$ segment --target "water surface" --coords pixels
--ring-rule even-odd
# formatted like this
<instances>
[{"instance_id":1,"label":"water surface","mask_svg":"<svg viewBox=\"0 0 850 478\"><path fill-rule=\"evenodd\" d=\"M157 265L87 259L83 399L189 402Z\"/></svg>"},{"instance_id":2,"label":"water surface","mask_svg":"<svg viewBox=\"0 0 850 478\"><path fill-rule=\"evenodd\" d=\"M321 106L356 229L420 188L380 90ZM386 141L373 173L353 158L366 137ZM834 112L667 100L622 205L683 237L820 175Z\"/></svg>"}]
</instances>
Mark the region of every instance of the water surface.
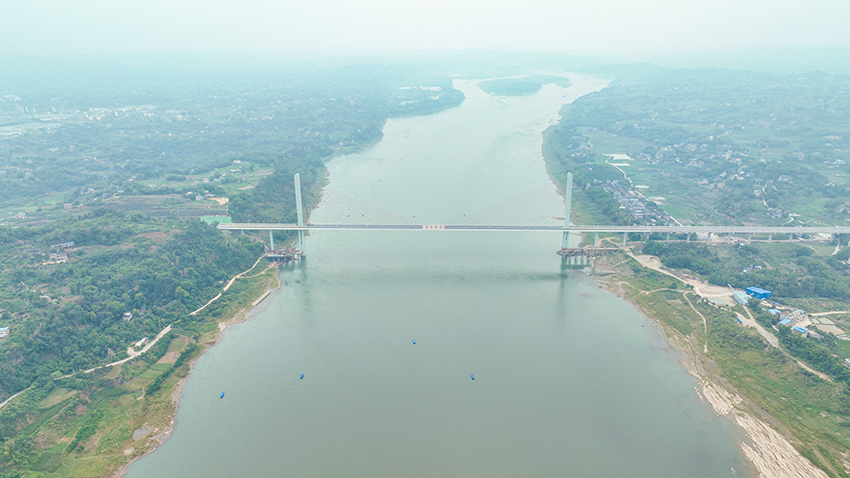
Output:
<instances>
[{"instance_id":1,"label":"water surface","mask_svg":"<svg viewBox=\"0 0 850 478\"><path fill-rule=\"evenodd\" d=\"M596 288L595 282L580 273L562 274L556 251L560 245L559 233L473 233L437 231L346 232L322 231L308 236L306 263L281 271L283 286L263 303L251 320L228 329L222 342L200 358L183 392L174 433L163 447L130 467L128 477L341 476L466 476L691 477L746 476L732 426L696 398L696 380L685 373L665 349L662 337L631 305ZM547 184L548 180L541 154L541 133L556 117L561 104L606 85L605 81L575 76L569 89L549 85L536 94L515 98L488 97L471 82L457 82L468 98L460 107L429 116L389 120L383 141L362 153L339 157L329 163L331 189L425 224L441 224ZM313 219L335 214L327 203L314 212Z\"/></svg>"}]
</instances>

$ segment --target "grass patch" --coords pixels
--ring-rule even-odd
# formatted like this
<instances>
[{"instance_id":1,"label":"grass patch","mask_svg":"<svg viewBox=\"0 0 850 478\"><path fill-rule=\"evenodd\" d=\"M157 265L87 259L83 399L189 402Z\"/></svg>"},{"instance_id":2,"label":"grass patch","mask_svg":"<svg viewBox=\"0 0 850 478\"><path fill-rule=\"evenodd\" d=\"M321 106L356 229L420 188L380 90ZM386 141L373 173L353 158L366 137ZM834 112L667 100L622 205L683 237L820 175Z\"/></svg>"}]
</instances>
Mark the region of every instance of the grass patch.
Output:
<instances>
[{"instance_id":1,"label":"grass patch","mask_svg":"<svg viewBox=\"0 0 850 478\"><path fill-rule=\"evenodd\" d=\"M69 398L78 392L74 390L70 390L63 388L58 388L54 390L38 404L38 408L42 409L51 407Z\"/></svg>"},{"instance_id":2,"label":"grass patch","mask_svg":"<svg viewBox=\"0 0 850 478\"><path fill-rule=\"evenodd\" d=\"M148 378L142 378L141 376L134 378L129 382L114 389L114 393L120 394L132 392L140 390L143 388L153 380L155 376ZM158 376L159 372L155 375Z\"/></svg>"},{"instance_id":3,"label":"grass patch","mask_svg":"<svg viewBox=\"0 0 850 478\"><path fill-rule=\"evenodd\" d=\"M155 363L147 370L157 372L157 375L167 370L171 367L171 364L165 363Z\"/></svg>"},{"instance_id":4,"label":"grass patch","mask_svg":"<svg viewBox=\"0 0 850 478\"><path fill-rule=\"evenodd\" d=\"M694 329L693 325L687 315L681 313L679 304L672 304L662 294L657 293L642 294L638 293L631 296L632 300L639 304L642 310L651 310L653 314L663 317L664 322L685 336L689 336ZM677 294L677 298L681 298L681 295Z\"/></svg>"},{"instance_id":5,"label":"grass patch","mask_svg":"<svg viewBox=\"0 0 850 478\"><path fill-rule=\"evenodd\" d=\"M677 204L664 204L661 208L673 217L678 220L689 220L693 221L697 218L683 205Z\"/></svg>"},{"instance_id":6,"label":"grass patch","mask_svg":"<svg viewBox=\"0 0 850 478\"><path fill-rule=\"evenodd\" d=\"M72 460L69 467L67 476L78 477L96 477L104 475L107 470L110 463L110 459L103 457L87 457Z\"/></svg>"},{"instance_id":7,"label":"grass patch","mask_svg":"<svg viewBox=\"0 0 850 478\"><path fill-rule=\"evenodd\" d=\"M160 375L163 371L149 369L144 372L134 379L135 380L151 380L155 378Z\"/></svg>"},{"instance_id":8,"label":"grass patch","mask_svg":"<svg viewBox=\"0 0 850 478\"><path fill-rule=\"evenodd\" d=\"M42 472L53 473L59 469L63 463L64 456L61 451L52 451L53 447L49 451L43 452L31 467L33 470Z\"/></svg>"},{"instance_id":9,"label":"grass patch","mask_svg":"<svg viewBox=\"0 0 850 478\"><path fill-rule=\"evenodd\" d=\"M108 379L109 380L117 378L120 374L122 369L122 364L117 364L119 365L112 366L108 373L104 375L104 379Z\"/></svg>"},{"instance_id":10,"label":"grass patch","mask_svg":"<svg viewBox=\"0 0 850 478\"><path fill-rule=\"evenodd\" d=\"M21 429L19 433L22 435L30 435L37 431L46 421L58 413L67 406L70 401L70 396L67 400L53 405L39 414L36 420Z\"/></svg>"},{"instance_id":11,"label":"grass patch","mask_svg":"<svg viewBox=\"0 0 850 478\"><path fill-rule=\"evenodd\" d=\"M188 338L181 335L172 340L166 352L170 352L181 351L185 346L187 342Z\"/></svg>"}]
</instances>

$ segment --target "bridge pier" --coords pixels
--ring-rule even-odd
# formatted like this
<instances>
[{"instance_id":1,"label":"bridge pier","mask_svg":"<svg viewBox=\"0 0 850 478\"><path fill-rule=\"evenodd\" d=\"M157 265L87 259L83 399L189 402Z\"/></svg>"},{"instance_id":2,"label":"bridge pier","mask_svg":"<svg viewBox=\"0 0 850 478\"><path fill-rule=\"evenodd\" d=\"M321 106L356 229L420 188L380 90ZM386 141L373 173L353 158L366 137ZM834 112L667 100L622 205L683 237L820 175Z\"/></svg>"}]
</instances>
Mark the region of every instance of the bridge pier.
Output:
<instances>
[{"instance_id":1,"label":"bridge pier","mask_svg":"<svg viewBox=\"0 0 850 478\"><path fill-rule=\"evenodd\" d=\"M769 243L772 242L772 238L773 234L772 233L768 233L768 241Z\"/></svg>"},{"instance_id":2,"label":"bridge pier","mask_svg":"<svg viewBox=\"0 0 850 478\"><path fill-rule=\"evenodd\" d=\"M598 247L599 239L599 233L597 232L595 232L594 237L594 248L596 248Z\"/></svg>"},{"instance_id":3,"label":"bridge pier","mask_svg":"<svg viewBox=\"0 0 850 478\"><path fill-rule=\"evenodd\" d=\"M628 232L624 232L623 235L623 246L624 248L627 244L628 240Z\"/></svg>"},{"instance_id":4,"label":"bridge pier","mask_svg":"<svg viewBox=\"0 0 850 478\"><path fill-rule=\"evenodd\" d=\"M275 251L274 244L273 230L269 230L269 245L270 243L269 250L271 251Z\"/></svg>"}]
</instances>

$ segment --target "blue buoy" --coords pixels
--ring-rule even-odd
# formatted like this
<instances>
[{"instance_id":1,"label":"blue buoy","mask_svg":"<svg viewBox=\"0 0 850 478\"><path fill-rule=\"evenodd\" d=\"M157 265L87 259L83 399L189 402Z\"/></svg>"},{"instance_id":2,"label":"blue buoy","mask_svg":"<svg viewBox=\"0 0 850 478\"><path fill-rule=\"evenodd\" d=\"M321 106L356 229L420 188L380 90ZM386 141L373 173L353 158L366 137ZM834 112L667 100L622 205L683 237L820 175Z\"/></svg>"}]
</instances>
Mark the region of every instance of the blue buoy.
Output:
<instances>
[{"instance_id":1,"label":"blue buoy","mask_svg":"<svg viewBox=\"0 0 850 478\"><path fill-rule=\"evenodd\" d=\"M302 373L300 377L300 379L303 379L304 377L304 373Z\"/></svg>"},{"instance_id":2,"label":"blue buoy","mask_svg":"<svg viewBox=\"0 0 850 478\"><path fill-rule=\"evenodd\" d=\"M416 344L416 340L414 338L412 341L413 344Z\"/></svg>"},{"instance_id":3,"label":"blue buoy","mask_svg":"<svg viewBox=\"0 0 850 478\"><path fill-rule=\"evenodd\" d=\"M471 374L471 379L474 380L475 380L474 374Z\"/></svg>"},{"instance_id":4,"label":"blue buoy","mask_svg":"<svg viewBox=\"0 0 850 478\"><path fill-rule=\"evenodd\" d=\"M220 399L224 397L225 395L225 394L223 391L220 396Z\"/></svg>"}]
</instances>

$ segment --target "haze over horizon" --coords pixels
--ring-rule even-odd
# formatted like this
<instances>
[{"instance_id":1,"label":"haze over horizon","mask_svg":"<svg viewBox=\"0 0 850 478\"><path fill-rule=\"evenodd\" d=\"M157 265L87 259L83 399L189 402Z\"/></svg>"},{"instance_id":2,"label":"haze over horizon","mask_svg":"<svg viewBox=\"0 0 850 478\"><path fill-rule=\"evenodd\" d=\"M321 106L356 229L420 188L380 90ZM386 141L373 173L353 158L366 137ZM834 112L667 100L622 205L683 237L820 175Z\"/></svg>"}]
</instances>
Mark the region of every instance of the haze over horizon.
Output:
<instances>
[{"instance_id":1,"label":"haze over horizon","mask_svg":"<svg viewBox=\"0 0 850 478\"><path fill-rule=\"evenodd\" d=\"M850 2L835 0L816 0L804 2L753 0L705 2L604 0L597 2L538 0L529 1L513 0L321 0L317 1L229 0L151 0L144 2L97 0L60 1L56 0L6 0L0 10L0 55L114 54L224 50L323 50L328 51L478 49L583 53L668 54L702 51L775 47L850 47L850 37L843 23L850 17Z\"/></svg>"}]
</instances>

